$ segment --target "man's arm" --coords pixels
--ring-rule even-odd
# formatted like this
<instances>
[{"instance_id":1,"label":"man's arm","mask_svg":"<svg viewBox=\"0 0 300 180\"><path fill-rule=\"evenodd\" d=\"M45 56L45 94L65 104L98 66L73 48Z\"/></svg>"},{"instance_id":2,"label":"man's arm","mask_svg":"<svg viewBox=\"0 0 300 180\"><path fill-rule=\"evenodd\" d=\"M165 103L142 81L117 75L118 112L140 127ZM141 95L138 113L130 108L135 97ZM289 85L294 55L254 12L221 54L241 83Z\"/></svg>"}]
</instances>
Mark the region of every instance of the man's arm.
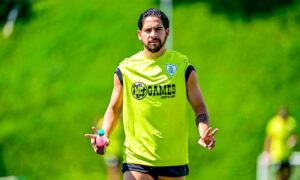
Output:
<instances>
[{"instance_id":1,"label":"man's arm","mask_svg":"<svg viewBox=\"0 0 300 180\"><path fill-rule=\"evenodd\" d=\"M270 148L272 139L271 137L267 135L265 139L264 144L263 152L270 152Z\"/></svg>"},{"instance_id":2,"label":"man's arm","mask_svg":"<svg viewBox=\"0 0 300 180\"><path fill-rule=\"evenodd\" d=\"M200 88L198 84L197 75L195 71L192 71L188 79L187 84L187 93L189 101L195 113L196 119L196 123L199 133L200 137L201 137L198 143L202 146L204 147L208 147L210 151L214 146L215 142L215 141L213 137L214 135L218 130L219 129L215 129L211 134L208 133L212 130L209 126L209 118L207 109L201 92Z\"/></svg>"},{"instance_id":3,"label":"man's arm","mask_svg":"<svg viewBox=\"0 0 300 180\"><path fill-rule=\"evenodd\" d=\"M263 163L267 165L270 164L270 148L272 140L271 136L266 135L266 137L264 143L263 151L262 156Z\"/></svg>"},{"instance_id":4,"label":"man's arm","mask_svg":"<svg viewBox=\"0 0 300 180\"><path fill-rule=\"evenodd\" d=\"M106 111L103 122L102 127L105 131L105 138L107 146L109 144L109 140L108 138L111 133L116 126L118 122L122 108L123 98L123 87L117 75L115 73L114 76L114 86L110 102ZM94 126L92 128L95 134L87 134L84 136L91 138L91 143L93 148L96 153L98 149L96 145L97 130Z\"/></svg>"},{"instance_id":5,"label":"man's arm","mask_svg":"<svg viewBox=\"0 0 300 180\"><path fill-rule=\"evenodd\" d=\"M119 120L122 108L123 100L123 87L117 75L115 73L114 75L114 87L111 98L110 102L104 116L103 124L102 125L102 129L105 130L105 134L108 138L109 136L116 126Z\"/></svg>"}]
</instances>

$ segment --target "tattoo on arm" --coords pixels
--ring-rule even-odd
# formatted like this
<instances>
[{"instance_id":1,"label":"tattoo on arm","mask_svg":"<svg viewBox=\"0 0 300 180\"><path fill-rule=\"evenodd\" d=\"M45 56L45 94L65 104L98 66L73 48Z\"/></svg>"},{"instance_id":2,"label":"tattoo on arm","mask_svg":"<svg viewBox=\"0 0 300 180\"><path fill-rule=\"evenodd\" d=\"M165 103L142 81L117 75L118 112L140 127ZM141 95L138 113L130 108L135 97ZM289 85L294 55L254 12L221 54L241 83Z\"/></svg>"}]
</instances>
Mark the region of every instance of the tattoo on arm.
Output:
<instances>
[{"instance_id":1,"label":"tattoo on arm","mask_svg":"<svg viewBox=\"0 0 300 180\"><path fill-rule=\"evenodd\" d=\"M196 125L199 126L197 125L201 122L209 124L209 119L207 114L199 114L196 118Z\"/></svg>"}]
</instances>

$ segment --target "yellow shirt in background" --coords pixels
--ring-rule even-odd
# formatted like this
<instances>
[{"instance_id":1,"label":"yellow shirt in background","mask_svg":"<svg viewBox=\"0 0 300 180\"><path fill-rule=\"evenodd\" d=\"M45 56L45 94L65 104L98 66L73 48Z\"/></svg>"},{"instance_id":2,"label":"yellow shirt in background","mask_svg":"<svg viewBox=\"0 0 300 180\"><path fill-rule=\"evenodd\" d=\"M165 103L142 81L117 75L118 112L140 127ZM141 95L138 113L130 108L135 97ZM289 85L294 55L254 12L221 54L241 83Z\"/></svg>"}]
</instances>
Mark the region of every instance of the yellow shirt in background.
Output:
<instances>
[{"instance_id":1,"label":"yellow shirt in background","mask_svg":"<svg viewBox=\"0 0 300 180\"><path fill-rule=\"evenodd\" d=\"M296 133L296 122L294 118L290 116L289 115L285 121L281 116L278 115L274 117L268 122L266 132L267 130L267 136L272 139L271 140L270 150L271 156L271 160L275 163L281 162L283 161L287 161L291 155L293 150L292 148L288 146L288 140L291 135L295 133Z\"/></svg>"}]
</instances>

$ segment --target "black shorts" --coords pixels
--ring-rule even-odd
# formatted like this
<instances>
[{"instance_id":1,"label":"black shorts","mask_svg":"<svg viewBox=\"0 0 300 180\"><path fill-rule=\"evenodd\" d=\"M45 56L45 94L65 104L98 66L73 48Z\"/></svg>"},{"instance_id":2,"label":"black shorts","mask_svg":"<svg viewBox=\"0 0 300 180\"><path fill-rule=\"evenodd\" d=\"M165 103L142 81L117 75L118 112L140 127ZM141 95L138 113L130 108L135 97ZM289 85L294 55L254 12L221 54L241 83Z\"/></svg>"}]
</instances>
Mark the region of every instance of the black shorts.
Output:
<instances>
[{"instance_id":1,"label":"black shorts","mask_svg":"<svg viewBox=\"0 0 300 180\"><path fill-rule=\"evenodd\" d=\"M289 161L283 161L277 164L276 165L278 169L278 170L289 169L290 169L290 165Z\"/></svg>"},{"instance_id":2,"label":"black shorts","mask_svg":"<svg viewBox=\"0 0 300 180\"><path fill-rule=\"evenodd\" d=\"M156 180L157 180L158 176L173 177L178 177L185 176L189 174L189 170L188 165L174 166L157 167L141 165L137 164L128 163L124 163L122 167L122 171L123 173L126 171L135 171L143 173L148 174L154 178Z\"/></svg>"}]
</instances>

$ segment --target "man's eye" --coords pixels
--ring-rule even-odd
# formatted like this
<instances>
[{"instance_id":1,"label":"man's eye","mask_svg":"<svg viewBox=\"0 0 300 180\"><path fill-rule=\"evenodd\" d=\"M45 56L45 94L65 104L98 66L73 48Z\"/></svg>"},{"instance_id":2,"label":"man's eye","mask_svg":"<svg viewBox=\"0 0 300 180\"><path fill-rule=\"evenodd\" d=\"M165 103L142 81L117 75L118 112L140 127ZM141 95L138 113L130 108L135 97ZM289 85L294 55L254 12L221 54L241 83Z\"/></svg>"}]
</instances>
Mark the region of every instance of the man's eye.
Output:
<instances>
[{"instance_id":1,"label":"man's eye","mask_svg":"<svg viewBox=\"0 0 300 180\"><path fill-rule=\"evenodd\" d=\"M162 27L160 27L156 28L157 31L161 31L162 29Z\"/></svg>"}]
</instances>

